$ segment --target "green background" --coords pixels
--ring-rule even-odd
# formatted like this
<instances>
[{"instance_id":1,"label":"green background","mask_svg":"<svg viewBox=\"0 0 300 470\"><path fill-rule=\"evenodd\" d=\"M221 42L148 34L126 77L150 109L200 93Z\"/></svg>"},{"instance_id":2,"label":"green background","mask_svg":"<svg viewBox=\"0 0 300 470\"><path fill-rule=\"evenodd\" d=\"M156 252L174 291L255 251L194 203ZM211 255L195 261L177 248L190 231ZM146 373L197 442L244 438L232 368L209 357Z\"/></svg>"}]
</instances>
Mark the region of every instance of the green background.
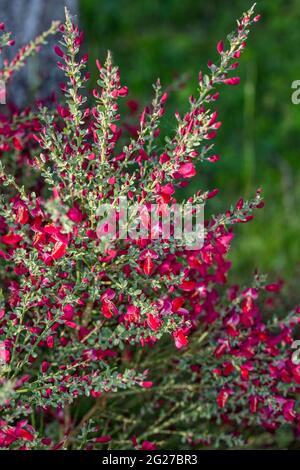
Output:
<instances>
[{"instance_id":1,"label":"green background","mask_svg":"<svg viewBox=\"0 0 300 470\"><path fill-rule=\"evenodd\" d=\"M263 210L257 212L253 222L238 227L231 254L234 264L233 277L248 280L255 268L262 272L270 272L272 278L279 276L294 278L300 261L300 245L299 241L300 223L300 105L291 104L292 82L300 78L300 0L269 0L257 2L257 11L262 14L262 20L253 28L246 52L243 56L238 71L242 79L239 87L224 87L217 105L223 125L218 134L215 149L222 159L216 164L202 163L197 176L188 191L219 187L220 193L210 204L210 210L217 212L226 209L241 197L246 199L254 195L257 188L262 187L266 205ZM251 6L251 2L238 0L197 0L81 0L80 9L81 24L86 34L86 47L89 53L94 80L96 76L95 58L104 59L107 49L112 50L116 64L120 66L122 82L130 88L130 98L137 99L142 106L151 100L152 84L159 76L165 88L177 77L187 72L190 77L185 88L180 89L171 95L168 112L163 123L163 128L171 133L175 124L172 114L177 108L181 111L187 109L187 97L196 91L199 68L206 68L207 59L217 59L216 43L235 28L235 19Z\"/></svg>"}]
</instances>

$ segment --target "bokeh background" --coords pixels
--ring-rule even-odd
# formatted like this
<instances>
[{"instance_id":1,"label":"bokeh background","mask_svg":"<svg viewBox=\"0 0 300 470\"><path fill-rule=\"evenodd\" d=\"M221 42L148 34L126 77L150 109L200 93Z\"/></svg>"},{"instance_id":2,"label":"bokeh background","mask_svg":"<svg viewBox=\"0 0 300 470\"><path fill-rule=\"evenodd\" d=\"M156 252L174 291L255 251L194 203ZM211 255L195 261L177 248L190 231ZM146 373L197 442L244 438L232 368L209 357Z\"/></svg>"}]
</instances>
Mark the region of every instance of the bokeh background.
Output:
<instances>
[{"instance_id":1,"label":"bokeh background","mask_svg":"<svg viewBox=\"0 0 300 470\"><path fill-rule=\"evenodd\" d=\"M266 204L264 210L257 212L255 220L238 228L231 255L235 267L232 275L246 280L256 268L263 272L269 272L271 278L280 276L291 279L296 275L300 259L300 105L293 105L291 99L291 83L300 78L300 0L267 0L257 2L257 10L263 17L253 30L246 53L242 58L239 70L242 79L240 86L223 88L218 106L223 124L216 142L216 151L222 159L215 165L202 164L190 190L201 188L220 188L219 196L211 201L210 208L215 211L227 208L241 197L247 198L254 194L257 188L262 187ZM209 0L80 0L80 22L86 33L86 44L90 57L90 68L96 73L94 63L96 58L103 58L108 48L113 52L115 62L119 64L124 82L130 87L130 98L135 98L143 105L151 99L151 84L159 77L166 88L175 78L187 73L190 77L185 86L171 95L168 112L163 125L172 129L174 122L172 115L175 109L186 109L188 96L196 90L199 67L206 67L207 60L216 58L215 44L234 28L236 18L251 6L251 0Z\"/></svg>"}]
</instances>

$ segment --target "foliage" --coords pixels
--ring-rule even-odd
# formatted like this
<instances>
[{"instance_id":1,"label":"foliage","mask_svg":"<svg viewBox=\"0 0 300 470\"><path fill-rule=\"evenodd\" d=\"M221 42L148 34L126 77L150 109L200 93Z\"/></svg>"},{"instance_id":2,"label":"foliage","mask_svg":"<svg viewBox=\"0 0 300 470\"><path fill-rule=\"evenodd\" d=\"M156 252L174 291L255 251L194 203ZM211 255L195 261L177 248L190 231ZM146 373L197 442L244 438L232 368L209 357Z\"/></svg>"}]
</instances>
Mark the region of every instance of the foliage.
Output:
<instances>
[{"instance_id":1,"label":"foliage","mask_svg":"<svg viewBox=\"0 0 300 470\"><path fill-rule=\"evenodd\" d=\"M87 56L79 54L83 35L66 12L66 24L59 26L61 41L55 48L65 79L60 86L64 98L54 104L40 103L31 109L20 111L13 110L1 119L1 256L0 275L2 291L0 300L1 414L0 446L11 449L88 449L106 446L115 449L234 447L253 444L253 432L262 441L287 424L296 436L299 419L297 398L300 369L292 360L293 327L298 323L299 308L281 320L277 318L279 283L268 284L258 275L249 289L226 285L230 264L226 258L233 236L232 226L251 221L254 209L263 208L260 189L249 203L241 199L227 211L206 219L203 248L190 251L175 238L108 239L109 221L104 227L98 214L99 205L105 201L117 212L119 197L124 196L133 203L156 204L163 213L175 200L175 190L187 186L196 172L195 161L213 163L219 160L212 152L214 139L221 124L213 108L219 96L219 86L232 87L240 82L235 70L246 45L250 27L259 20L252 7L241 19L227 41L218 41L216 63L209 62L208 74L199 73L197 95L189 97L189 110L183 115L176 113L176 128L169 130L162 145L160 130L168 95L156 81L153 102L142 111L136 128L126 116L122 122L118 103L129 93L109 52L103 65L97 61L99 77L90 106L85 92L89 76L86 70ZM214 191L197 191L189 202L205 204L218 194ZM266 309L272 309L272 321L266 324L261 313ZM155 229L161 230L161 220Z\"/></svg>"},{"instance_id":2,"label":"foliage","mask_svg":"<svg viewBox=\"0 0 300 470\"><path fill-rule=\"evenodd\" d=\"M215 198L210 205L212 213L225 210L229 202L238 198L240 194L250 197L257 187L263 187L266 204L265 210L256 215L256 223L237 229L238 236L234 241L234 249L228 254L235 267L230 276L238 282L247 282L248 273L256 268L284 278L290 283L300 258L300 246L298 242L300 202L299 181L299 145L300 107L291 103L291 83L299 78L299 41L300 3L296 0L260 0L258 6L263 18L246 52L244 65L239 72L241 84L232 94L230 90L223 90L221 116L224 126L219 134L216 150L220 157L220 163L212 167L203 164L198 174L185 193L187 198L200 187L222 188L222 198ZM149 86L158 73L162 82L168 84L177 77L182 83L170 97L163 125L163 134L172 126L173 110L184 109L187 97L194 92L199 63L213 57L215 40L231 28L232 18L245 8L245 0L231 0L230 5L221 0L211 2L188 0L144 0L113 0L98 2L91 0L81 0L80 20L86 31L86 47L90 57L89 68L94 79L94 59L108 47L112 50L131 94L142 106L148 99ZM292 304L295 299L293 295L294 290L290 287L289 296Z\"/></svg>"}]
</instances>

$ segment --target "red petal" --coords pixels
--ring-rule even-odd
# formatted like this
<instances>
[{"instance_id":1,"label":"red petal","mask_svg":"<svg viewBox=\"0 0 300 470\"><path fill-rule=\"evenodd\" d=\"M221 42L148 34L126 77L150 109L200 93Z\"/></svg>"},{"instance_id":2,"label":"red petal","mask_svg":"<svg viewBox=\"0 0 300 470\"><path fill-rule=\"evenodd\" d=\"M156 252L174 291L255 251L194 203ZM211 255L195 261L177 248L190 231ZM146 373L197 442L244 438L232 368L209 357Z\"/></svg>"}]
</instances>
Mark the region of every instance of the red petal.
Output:
<instances>
[{"instance_id":1,"label":"red petal","mask_svg":"<svg viewBox=\"0 0 300 470\"><path fill-rule=\"evenodd\" d=\"M51 253L51 255L53 259L58 259L62 258L65 254L66 252L66 245L63 243L59 241L60 242L56 242L53 249Z\"/></svg>"}]
</instances>

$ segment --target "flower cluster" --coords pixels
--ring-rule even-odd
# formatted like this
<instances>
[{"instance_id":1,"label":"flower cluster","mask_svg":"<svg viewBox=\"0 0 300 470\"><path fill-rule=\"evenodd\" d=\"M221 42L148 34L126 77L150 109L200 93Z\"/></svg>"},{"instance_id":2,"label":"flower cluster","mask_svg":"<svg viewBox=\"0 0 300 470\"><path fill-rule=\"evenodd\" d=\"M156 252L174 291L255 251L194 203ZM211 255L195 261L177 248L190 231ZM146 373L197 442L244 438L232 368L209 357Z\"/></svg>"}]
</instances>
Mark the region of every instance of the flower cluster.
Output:
<instances>
[{"instance_id":1,"label":"flower cluster","mask_svg":"<svg viewBox=\"0 0 300 470\"><path fill-rule=\"evenodd\" d=\"M62 98L46 105L41 103L22 111L11 108L0 120L0 178L2 186L0 228L0 399L1 420L0 447L12 449L89 449L102 447L143 449L233 446L251 443L252 429L274 432L281 424L290 423L295 433L300 419L297 403L300 368L290 359L293 328L298 322L297 309L284 320L274 319L268 325L263 311L266 305L273 305L268 295L280 291L280 284L267 284L262 277L256 276L252 286L246 289L226 286L230 264L226 257L233 237L232 226L252 220L252 211L263 207L260 189L251 201L240 200L227 211L205 221L203 247L190 251L171 235L168 239L160 238L162 223L159 219L153 236L135 239L106 236L110 229L109 219L102 230L98 210L101 203L109 203L119 219L118 204L121 197L146 207L155 204L162 216L196 174L196 162L214 163L220 158L213 153L213 143L221 124L213 107L219 96L218 86L237 85L240 79L234 74L246 45L250 27L259 20L252 7L238 22L235 32L217 44L218 63L208 62L209 74L199 73L199 90L189 101L189 109L183 116L176 112L177 128L162 144L160 125L168 95L157 80L153 101L141 113L136 130L121 121L121 101L129 94L109 53L103 65L97 60L99 79L90 101L85 90L90 76L86 70L87 56L79 56L83 35L67 13L65 24L59 26L60 41L54 50L58 58L58 65L65 77L60 86ZM25 47L11 64L6 64L1 74L8 81L34 49L46 39L44 35L30 46ZM217 189L197 192L188 202L203 205L218 194ZM150 220L141 214L141 224L148 227ZM6 45L11 37L4 32L1 44ZM136 111L135 101L127 102L132 114ZM58 28L55 23L47 34Z\"/></svg>"}]
</instances>

